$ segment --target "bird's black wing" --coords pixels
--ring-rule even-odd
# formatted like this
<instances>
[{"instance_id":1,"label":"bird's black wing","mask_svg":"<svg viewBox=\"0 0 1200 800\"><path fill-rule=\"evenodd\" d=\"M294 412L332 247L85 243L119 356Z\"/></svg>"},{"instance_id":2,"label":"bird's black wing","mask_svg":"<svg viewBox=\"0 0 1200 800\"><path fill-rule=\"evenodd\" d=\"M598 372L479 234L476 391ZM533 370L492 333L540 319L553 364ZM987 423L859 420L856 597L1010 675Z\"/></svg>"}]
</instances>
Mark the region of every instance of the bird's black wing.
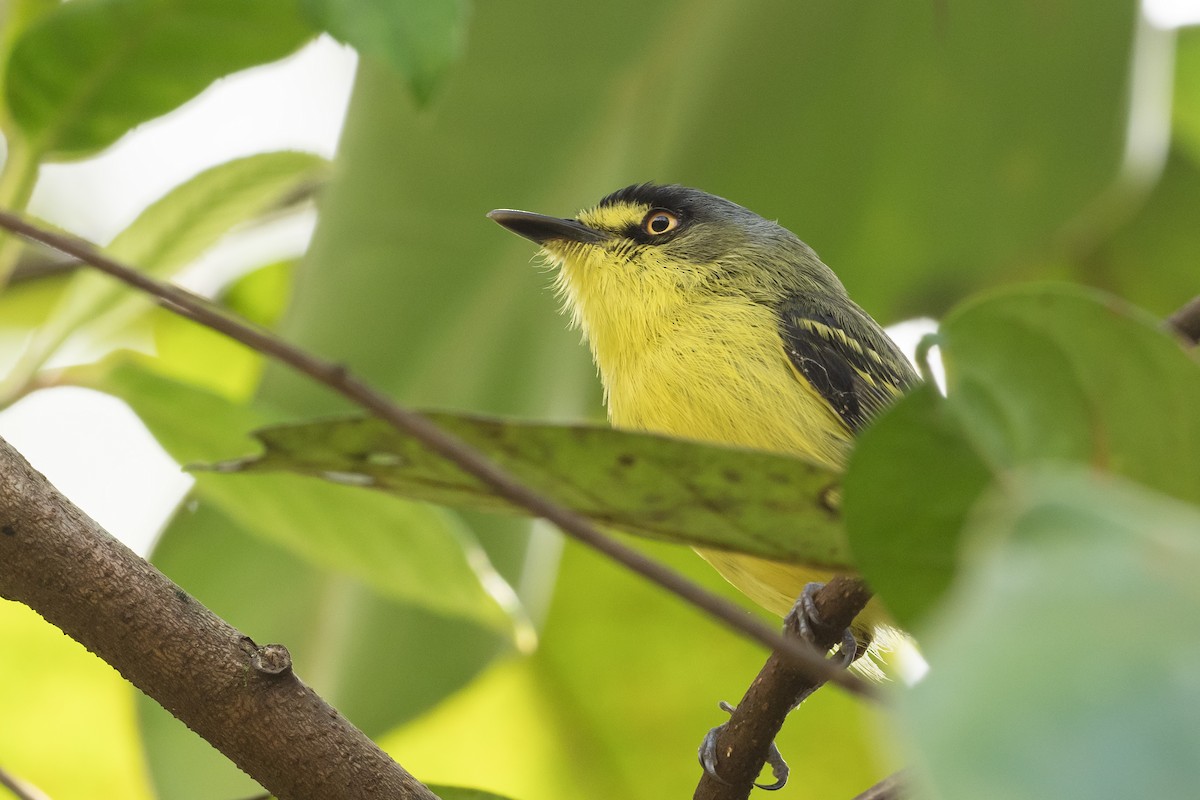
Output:
<instances>
[{"instance_id":1,"label":"bird's black wing","mask_svg":"<svg viewBox=\"0 0 1200 800\"><path fill-rule=\"evenodd\" d=\"M785 302L780 309L780 333L787 356L797 372L811 383L851 430L857 432L876 414L919 380L909 361L872 318L856 306L835 312L831 306L797 298Z\"/></svg>"}]
</instances>

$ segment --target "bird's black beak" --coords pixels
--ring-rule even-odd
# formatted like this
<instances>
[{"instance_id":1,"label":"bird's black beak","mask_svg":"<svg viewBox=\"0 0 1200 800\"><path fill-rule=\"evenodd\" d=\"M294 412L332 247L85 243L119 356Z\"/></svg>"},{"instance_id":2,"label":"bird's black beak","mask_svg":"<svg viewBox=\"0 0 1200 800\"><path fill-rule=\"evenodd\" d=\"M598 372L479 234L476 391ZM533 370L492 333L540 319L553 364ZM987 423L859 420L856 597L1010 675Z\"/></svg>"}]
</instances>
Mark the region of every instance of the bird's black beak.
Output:
<instances>
[{"instance_id":1,"label":"bird's black beak","mask_svg":"<svg viewBox=\"0 0 1200 800\"><path fill-rule=\"evenodd\" d=\"M498 209L488 213L487 217L513 232L540 245L556 240L583 243L596 243L605 239L607 235L586 226L576 220L559 218L518 210Z\"/></svg>"}]
</instances>

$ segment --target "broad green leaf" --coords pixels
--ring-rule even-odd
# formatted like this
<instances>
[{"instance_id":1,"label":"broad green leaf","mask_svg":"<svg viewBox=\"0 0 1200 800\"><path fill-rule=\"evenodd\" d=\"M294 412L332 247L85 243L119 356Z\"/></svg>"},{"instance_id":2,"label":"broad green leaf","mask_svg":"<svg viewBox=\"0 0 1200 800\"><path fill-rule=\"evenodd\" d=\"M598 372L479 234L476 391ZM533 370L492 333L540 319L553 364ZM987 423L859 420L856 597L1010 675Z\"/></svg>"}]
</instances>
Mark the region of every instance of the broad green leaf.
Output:
<instances>
[{"instance_id":1,"label":"broad green leaf","mask_svg":"<svg viewBox=\"0 0 1200 800\"><path fill-rule=\"evenodd\" d=\"M1200 508L1175 501L1110 476L1046 470L1012 475L1002 484L969 536L971 563L928 626L921 642L933 669L901 700L898 733L935 797L1013 798L1186 797L1194 794L1200 730L1195 723L1195 709L1200 706L1200 681L1193 667L1200 658L1200 589Z\"/></svg>"},{"instance_id":2,"label":"broad green leaf","mask_svg":"<svg viewBox=\"0 0 1200 800\"><path fill-rule=\"evenodd\" d=\"M899 400L878 423L868 427L859 437L845 479L845 523L857 563L864 570L872 587L883 597L891 614L908 627L948 588L956 569L958 537L971 508L993 475L972 446L969 434L962 429L962 422L933 386L923 385Z\"/></svg>"},{"instance_id":3,"label":"broad green leaf","mask_svg":"<svg viewBox=\"0 0 1200 800\"><path fill-rule=\"evenodd\" d=\"M1130 479L1187 501L1200 502L1200 404L1200 367L1145 314L1101 293L1056 284L997 292L965 305L944 319L938 338L947 368L948 396L944 399L928 388L906 397L860 438L845 480L847 532L860 568L902 623L909 627L938 600L960 557L958 542L963 525L984 486L1015 468L1047 462L1075 464Z\"/></svg>"},{"instance_id":4,"label":"broad green leaf","mask_svg":"<svg viewBox=\"0 0 1200 800\"><path fill-rule=\"evenodd\" d=\"M328 163L318 156L297 152L272 152L240 158L203 171L153 203L105 249L109 254L147 273L162 277L176 272L219 241L230 230L284 204L301 189L324 177ZM74 331L87 324L90 334L101 335L126 326L154 307L151 299L94 270L83 270L75 275L51 318L39 328L23 354L20 363L4 384L11 391L18 391Z\"/></svg>"},{"instance_id":5,"label":"broad green leaf","mask_svg":"<svg viewBox=\"0 0 1200 800\"><path fill-rule=\"evenodd\" d=\"M1024 286L971 301L944 319L938 336L947 370L949 400L980 453L998 470L1045 460L1074 462L1137 481L1155 490L1193 502L1200 502L1200 403L1200 368L1160 326L1160 321L1110 295L1063 285Z\"/></svg>"},{"instance_id":6,"label":"broad green leaf","mask_svg":"<svg viewBox=\"0 0 1200 800\"><path fill-rule=\"evenodd\" d=\"M1190 154L1180 145L1170 153L1157 184L1136 213L1114 234L1082 254L1074 263L1072 275L1082 282L1104 289L1165 317L1183 305L1200 291L1196 267L1200 260L1200 229L1193 222L1200 217L1200 135L1198 131L1196 153Z\"/></svg>"},{"instance_id":7,"label":"broad green leaf","mask_svg":"<svg viewBox=\"0 0 1200 800\"><path fill-rule=\"evenodd\" d=\"M734 449L603 427L539 425L433 412L430 420L480 451L523 483L603 526L651 539L744 552L770 558L815 564L835 571L850 564L835 507L838 473L813 463L763 452ZM355 418L280 426L255 432L265 449L265 455L214 465L222 473L296 472L321 478L331 483L372 488L406 497L490 511L524 512L454 465L376 418Z\"/></svg>"},{"instance_id":8,"label":"broad green leaf","mask_svg":"<svg viewBox=\"0 0 1200 800\"><path fill-rule=\"evenodd\" d=\"M75 0L39 17L14 44L7 68L7 105L13 118L37 153L59 157L78 157L109 146L134 126L174 109L226 74L281 58L299 47L314 34L302 21L293 0L258 0L248 3L237 0Z\"/></svg>"},{"instance_id":9,"label":"broad green leaf","mask_svg":"<svg viewBox=\"0 0 1200 800\"><path fill-rule=\"evenodd\" d=\"M152 553L153 563L210 609L260 643L278 642L288 646L297 674L368 735L375 736L426 711L444 695L461 688L474 674L473 662L483 653L504 649L504 639L457 619L442 617L395 600L334 569L298 558L255 535L202 497L191 500L172 522ZM142 697L138 707L149 767L160 797L177 800L248 797L256 793L255 784L223 756L154 703ZM429 652L437 652L438 670L419 669ZM474 636L453 636L468 630Z\"/></svg>"},{"instance_id":10,"label":"broad green leaf","mask_svg":"<svg viewBox=\"0 0 1200 800\"><path fill-rule=\"evenodd\" d=\"M351 488L286 475L234 476L206 474L198 478L195 491L249 531L321 566L350 574L383 595L426 607L431 611L513 634L519 646L530 646L532 633L510 588L495 573L469 532L450 514L436 508L383 495L356 492ZM127 402L172 457L183 464L246 448L246 431L268 419L263 410L237 405L216 395L158 376L133 360L117 357L90 374L79 372L78 378Z\"/></svg>"},{"instance_id":11,"label":"broad green leaf","mask_svg":"<svg viewBox=\"0 0 1200 800\"><path fill-rule=\"evenodd\" d=\"M303 0L302 7L315 23L337 39L354 47L361 55L379 60L398 72L411 86L421 103L428 102L442 75L462 51L470 8L469 0L393 0L383 4L367 0Z\"/></svg>"}]
</instances>

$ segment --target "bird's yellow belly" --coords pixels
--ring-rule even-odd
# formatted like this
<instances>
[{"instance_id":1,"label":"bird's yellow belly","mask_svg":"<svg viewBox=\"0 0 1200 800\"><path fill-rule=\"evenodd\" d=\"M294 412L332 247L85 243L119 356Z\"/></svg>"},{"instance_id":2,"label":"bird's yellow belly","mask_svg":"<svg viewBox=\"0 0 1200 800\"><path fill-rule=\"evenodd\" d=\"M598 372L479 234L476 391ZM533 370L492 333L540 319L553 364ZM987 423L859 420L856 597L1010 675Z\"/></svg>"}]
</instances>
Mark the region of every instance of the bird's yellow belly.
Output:
<instances>
[{"instance_id":1,"label":"bird's yellow belly","mask_svg":"<svg viewBox=\"0 0 1200 800\"><path fill-rule=\"evenodd\" d=\"M614 426L658 432L681 437L801 455L832 466L841 466L851 439L850 432L814 389L796 378L781 347L766 343L758 353L747 353L744 344L754 338L740 338L741 350L734 354L707 336L702 341L675 333L662 347L641 353L640 358L611 373L617 379L606 381L609 413ZM832 573L797 564L783 563L725 551L701 550L697 551L733 585L764 608L784 616L808 582L828 580Z\"/></svg>"}]
</instances>

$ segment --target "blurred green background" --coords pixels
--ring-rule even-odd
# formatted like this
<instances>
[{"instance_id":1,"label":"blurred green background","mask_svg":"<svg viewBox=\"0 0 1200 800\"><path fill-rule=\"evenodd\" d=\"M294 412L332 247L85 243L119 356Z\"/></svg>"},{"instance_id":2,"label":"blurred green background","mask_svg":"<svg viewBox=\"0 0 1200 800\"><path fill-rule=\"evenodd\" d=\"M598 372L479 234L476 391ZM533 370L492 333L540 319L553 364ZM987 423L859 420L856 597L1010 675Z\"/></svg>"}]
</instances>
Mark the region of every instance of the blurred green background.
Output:
<instances>
[{"instance_id":1,"label":"blurred green background","mask_svg":"<svg viewBox=\"0 0 1200 800\"><path fill-rule=\"evenodd\" d=\"M262 263L218 285L221 303L351 367L407 404L546 419L602 419L599 388L578 333L569 330L528 245L483 219L490 208L513 207L566 216L633 181L680 182L728 197L796 231L837 271L854 297L884 324L942 313L971 292L1031 279L1065 279L1108 290L1162 317L1196 294L1200 240L1200 34L1151 27L1133 2L900 3L616 2L597 7L539 2L257 2L252 17L234 0L25 0L5 7L2 204L23 208L46 165L100 155L128 130L185 103L220 76L289 54L325 30L361 54L334 163L266 155L193 178L144 214L110 249L163 276L173 276L226 236L316 201L317 227L306 253ZM695 746L760 667L765 654L631 576L537 525L474 514L447 514L280 475L263 481L203 475L159 539L152 558L169 576L255 640L287 643L301 675L424 781L477 786L525 799L684 796L696 782ZM17 274L0 299L7 404L56 383L93 387L124 399L180 464L251 452L244 433L259 424L347 410L327 392L80 274L24 279L45 256L0 240L0 275ZM0 764L56 797L239 798L255 793L253 783L117 676L21 606L0 604ZM876 711L829 690L809 701L779 742L797 776L781 796L851 797L899 765ZM729 593L705 564L681 547L639 545L708 586ZM63 374L45 367L80 332L94 342L91 356ZM116 187L99 186L78 203L102 206ZM396 567L395 582L377 580L380 560ZM265 602L263 584L291 587Z\"/></svg>"}]
</instances>

